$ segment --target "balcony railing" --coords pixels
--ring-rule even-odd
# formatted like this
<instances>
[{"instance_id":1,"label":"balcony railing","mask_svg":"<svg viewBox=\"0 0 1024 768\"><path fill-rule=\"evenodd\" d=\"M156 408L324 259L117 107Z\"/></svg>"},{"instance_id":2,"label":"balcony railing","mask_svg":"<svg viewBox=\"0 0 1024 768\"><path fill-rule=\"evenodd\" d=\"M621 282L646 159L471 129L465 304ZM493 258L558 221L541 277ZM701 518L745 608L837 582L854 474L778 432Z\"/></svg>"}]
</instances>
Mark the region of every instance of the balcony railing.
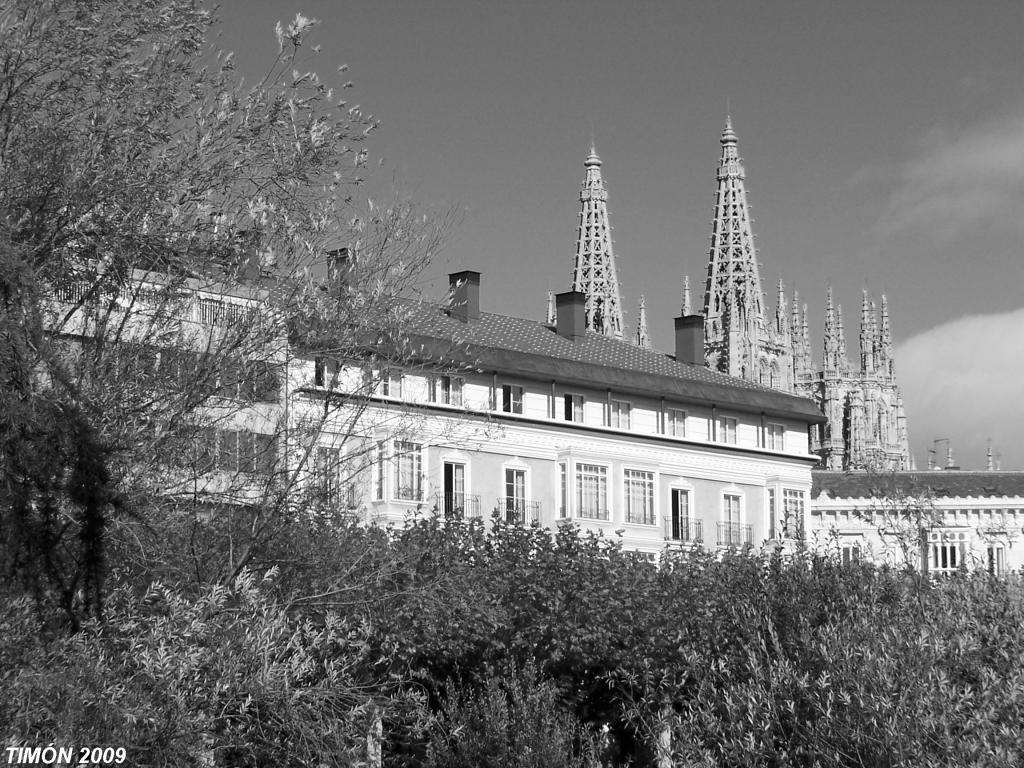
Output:
<instances>
[{"instance_id":1,"label":"balcony railing","mask_svg":"<svg viewBox=\"0 0 1024 768\"><path fill-rule=\"evenodd\" d=\"M438 513L443 515L447 519L457 520L480 517L480 496L458 493L444 493L435 495L435 507Z\"/></svg>"},{"instance_id":2,"label":"balcony railing","mask_svg":"<svg viewBox=\"0 0 1024 768\"><path fill-rule=\"evenodd\" d=\"M202 324L226 326L242 322L254 322L259 316L257 309L244 303L234 303L217 298L197 296L188 301L188 294L177 291L170 292L165 289L143 287L136 284L122 285L76 280L71 280L55 287L53 296L59 301L72 304L90 302L108 302L114 298L122 308L130 308L139 312L156 309L173 314L180 319L189 320Z\"/></svg>"},{"instance_id":3,"label":"balcony railing","mask_svg":"<svg viewBox=\"0 0 1024 768\"><path fill-rule=\"evenodd\" d=\"M686 517L671 516L664 518L664 534L666 540L674 542L690 542L697 543L703 541L703 521L699 519L693 519Z\"/></svg>"},{"instance_id":4,"label":"balcony railing","mask_svg":"<svg viewBox=\"0 0 1024 768\"><path fill-rule=\"evenodd\" d=\"M498 498L496 510L500 519L509 524L527 524L540 521L540 502L502 496Z\"/></svg>"},{"instance_id":5,"label":"balcony railing","mask_svg":"<svg viewBox=\"0 0 1024 768\"><path fill-rule=\"evenodd\" d=\"M744 525L737 523L718 522L717 525L717 544L720 546L737 546L752 545L752 527L749 525Z\"/></svg>"}]
</instances>

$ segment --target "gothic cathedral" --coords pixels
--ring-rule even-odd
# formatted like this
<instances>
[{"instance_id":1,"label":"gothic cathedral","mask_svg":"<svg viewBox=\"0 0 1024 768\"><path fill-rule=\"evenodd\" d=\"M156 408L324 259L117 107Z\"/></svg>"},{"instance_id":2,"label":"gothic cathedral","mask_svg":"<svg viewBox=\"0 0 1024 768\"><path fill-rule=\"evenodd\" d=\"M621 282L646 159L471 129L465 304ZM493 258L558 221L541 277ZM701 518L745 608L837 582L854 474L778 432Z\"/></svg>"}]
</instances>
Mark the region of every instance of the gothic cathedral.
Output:
<instances>
[{"instance_id":1,"label":"gothic cathedral","mask_svg":"<svg viewBox=\"0 0 1024 768\"><path fill-rule=\"evenodd\" d=\"M710 368L757 383L812 398L829 420L811 435L812 450L820 456L823 470L905 470L911 468L904 407L894 374L893 351L886 298L882 295L880 315L865 291L861 310L859 366L851 365L846 352L841 306L834 306L830 287L827 296L823 365L816 371L810 347L806 304L802 309L795 293L791 312L780 280L774 316L770 318L761 284L742 166L731 121L728 117L721 139L722 148L703 307L706 364ZM690 314L689 279L684 278L683 315Z\"/></svg>"}]
</instances>

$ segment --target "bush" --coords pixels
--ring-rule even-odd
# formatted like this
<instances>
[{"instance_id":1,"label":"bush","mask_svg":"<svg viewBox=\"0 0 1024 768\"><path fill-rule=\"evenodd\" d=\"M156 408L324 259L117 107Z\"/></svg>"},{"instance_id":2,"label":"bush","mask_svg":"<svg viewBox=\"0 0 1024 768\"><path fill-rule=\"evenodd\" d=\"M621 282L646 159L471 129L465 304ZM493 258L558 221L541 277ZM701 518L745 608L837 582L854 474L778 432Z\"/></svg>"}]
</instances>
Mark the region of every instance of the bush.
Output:
<instances>
[{"instance_id":1,"label":"bush","mask_svg":"<svg viewBox=\"0 0 1024 768\"><path fill-rule=\"evenodd\" d=\"M534 666L530 665L518 672L514 669L504 679L490 678L482 691L472 691L456 686L444 703L432 733L428 764L433 768L580 768L598 767L596 740L559 702L553 682L539 678Z\"/></svg>"},{"instance_id":2,"label":"bush","mask_svg":"<svg viewBox=\"0 0 1024 768\"><path fill-rule=\"evenodd\" d=\"M130 746L129 763L156 766L219 765L242 766L349 766L365 758L366 738L376 717L388 717L395 727L414 724L423 716L419 702L374 677L366 630L330 615L318 623L291 617L265 594L265 587L246 574L235 589L209 589L198 599L186 599L170 588L154 586L140 601L123 590L115 595L105 624L89 623L75 636L50 642L41 640L26 652L25 631L32 632L26 602L8 604L0 623L20 639L17 664L0 669L0 684L5 689L0 715L16 741L33 744Z\"/></svg>"}]
</instances>

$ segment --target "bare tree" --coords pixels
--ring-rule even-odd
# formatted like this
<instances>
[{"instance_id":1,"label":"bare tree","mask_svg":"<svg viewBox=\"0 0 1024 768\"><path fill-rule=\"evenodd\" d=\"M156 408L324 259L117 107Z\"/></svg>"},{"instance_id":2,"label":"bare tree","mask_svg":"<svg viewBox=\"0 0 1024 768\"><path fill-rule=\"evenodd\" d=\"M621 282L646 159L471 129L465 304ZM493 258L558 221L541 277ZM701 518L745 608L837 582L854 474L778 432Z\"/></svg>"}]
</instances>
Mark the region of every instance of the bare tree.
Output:
<instances>
[{"instance_id":1,"label":"bare tree","mask_svg":"<svg viewBox=\"0 0 1024 768\"><path fill-rule=\"evenodd\" d=\"M368 331L403 337L405 316L393 297L408 294L439 243L449 217L427 219L410 203L358 206L353 195L367 154L361 144L377 122L339 97L351 83L328 84L304 68L311 21L300 16L276 30L279 55L261 83L244 88L233 71L231 58L204 42L215 17L186 1L116 0L99 3L17 0L0 12L0 398L6 405L0 417L0 535L7 581L34 593L42 604L57 604L71 625L102 610L102 580L112 567L183 575L182 553L193 553L188 564L194 579L230 581L294 518L311 486L304 481L317 440L298 436L297 428L315 435L331 414L298 425L289 419L286 392L297 317L304 331L333 327L331 354L337 357L365 355ZM328 256L344 243L360 256L343 281L329 271ZM113 564L104 551L113 542L119 555Z\"/></svg>"}]
</instances>

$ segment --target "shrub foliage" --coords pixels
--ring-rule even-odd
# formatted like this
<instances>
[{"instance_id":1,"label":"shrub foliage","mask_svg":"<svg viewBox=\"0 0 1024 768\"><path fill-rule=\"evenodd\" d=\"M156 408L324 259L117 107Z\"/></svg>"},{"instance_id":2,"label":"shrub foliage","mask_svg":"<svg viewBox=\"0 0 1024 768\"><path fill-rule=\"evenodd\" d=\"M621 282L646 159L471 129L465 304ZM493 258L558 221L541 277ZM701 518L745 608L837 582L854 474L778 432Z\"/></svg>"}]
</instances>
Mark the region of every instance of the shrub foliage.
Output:
<instances>
[{"instance_id":1,"label":"shrub foliage","mask_svg":"<svg viewBox=\"0 0 1024 768\"><path fill-rule=\"evenodd\" d=\"M131 743L138 765L355 765L381 754L384 766L659 765L827 766L1018 765L1024 757L1024 590L1019 580L966 576L930 583L905 572L839 564L809 555L786 560L749 555L667 557L656 566L599 537L561 530L425 520L393 530L342 528L333 542L320 530L319 544L348 582L344 590L323 589L333 576L285 569L260 582L248 576L233 590L216 587L191 597L160 585L137 597L124 588L112 594L105 623L92 622L72 637L46 638L27 602L9 600L4 611L0 718L19 742Z\"/></svg>"}]
</instances>

